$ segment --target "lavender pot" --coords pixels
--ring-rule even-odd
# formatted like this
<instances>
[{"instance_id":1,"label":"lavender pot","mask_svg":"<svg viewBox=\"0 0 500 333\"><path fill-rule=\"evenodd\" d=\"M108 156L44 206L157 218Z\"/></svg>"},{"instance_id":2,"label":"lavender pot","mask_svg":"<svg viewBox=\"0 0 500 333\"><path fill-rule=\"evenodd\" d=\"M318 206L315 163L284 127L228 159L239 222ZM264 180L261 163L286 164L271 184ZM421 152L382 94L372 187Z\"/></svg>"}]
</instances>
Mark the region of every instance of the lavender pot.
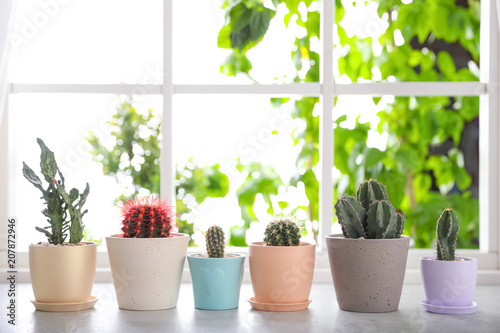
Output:
<instances>
[{"instance_id":1,"label":"lavender pot","mask_svg":"<svg viewBox=\"0 0 500 333\"><path fill-rule=\"evenodd\" d=\"M477 260L473 258L457 257L458 261L440 261L433 257L425 257L421 258L421 273L427 304L450 307L470 307L473 303L473 299L476 285L477 271Z\"/></svg>"}]
</instances>

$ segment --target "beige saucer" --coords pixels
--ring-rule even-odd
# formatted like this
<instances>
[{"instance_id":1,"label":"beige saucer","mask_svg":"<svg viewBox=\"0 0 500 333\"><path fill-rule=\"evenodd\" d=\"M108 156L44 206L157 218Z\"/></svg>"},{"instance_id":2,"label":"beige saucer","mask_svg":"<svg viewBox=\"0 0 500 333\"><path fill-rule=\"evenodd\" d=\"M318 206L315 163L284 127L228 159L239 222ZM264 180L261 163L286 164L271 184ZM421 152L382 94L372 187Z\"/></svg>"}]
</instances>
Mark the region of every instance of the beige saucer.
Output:
<instances>
[{"instance_id":1,"label":"beige saucer","mask_svg":"<svg viewBox=\"0 0 500 333\"><path fill-rule=\"evenodd\" d=\"M88 300L83 302L65 303L48 303L38 302L34 300L30 300L38 311L56 312L65 312L78 311L85 310L93 308L98 299L98 297L93 296Z\"/></svg>"},{"instance_id":2,"label":"beige saucer","mask_svg":"<svg viewBox=\"0 0 500 333\"><path fill-rule=\"evenodd\" d=\"M307 302L291 303L264 303L255 301L255 297L251 297L248 301L251 305L253 309L263 311L279 312L298 311L306 309L312 300L310 298Z\"/></svg>"}]
</instances>

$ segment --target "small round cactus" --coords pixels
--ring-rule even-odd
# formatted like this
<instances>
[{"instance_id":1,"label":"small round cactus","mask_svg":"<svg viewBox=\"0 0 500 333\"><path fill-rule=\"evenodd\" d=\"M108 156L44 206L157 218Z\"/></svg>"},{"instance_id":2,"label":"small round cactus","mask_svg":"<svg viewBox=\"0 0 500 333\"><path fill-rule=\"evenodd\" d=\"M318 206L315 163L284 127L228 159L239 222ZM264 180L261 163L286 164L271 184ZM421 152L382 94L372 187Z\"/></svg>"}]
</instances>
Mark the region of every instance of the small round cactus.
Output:
<instances>
[{"instance_id":1,"label":"small round cactus","mask_svg":"<svg viewBox=\"0 0 500 333\"><path fill-rule=\"evenodd\" d=\"M164 200L158 199L135 198L126 202L121 209L123 218L121 231L122 230L124 238L158 238L169 237L172 229L175 224L175 215L171 207Z\"/></svg>"},{"instance_id":2,"label":"small round cactus","mask_svg":"<svg viewBox=\"0 0 500 333\"><path fill-rule=\"evenodd\" d=\"M277 217L267 225L265 232L265 236L264 241L267 246L298 246L300 242L300 229L297 223L293 218L289 217Z\"/></svg>"},{"instance_id":3,"label":"small round cactus","mask_svg":"<svg viewBox=\"0 0 500 333\"><path fill-rule=\"evenodd\" d=\"M206 236L206 244L208 256L211 258L224 258L224 248L225 246L224 233L221 227L215 225L207 229Z\"/></svg>"}]
</instances>

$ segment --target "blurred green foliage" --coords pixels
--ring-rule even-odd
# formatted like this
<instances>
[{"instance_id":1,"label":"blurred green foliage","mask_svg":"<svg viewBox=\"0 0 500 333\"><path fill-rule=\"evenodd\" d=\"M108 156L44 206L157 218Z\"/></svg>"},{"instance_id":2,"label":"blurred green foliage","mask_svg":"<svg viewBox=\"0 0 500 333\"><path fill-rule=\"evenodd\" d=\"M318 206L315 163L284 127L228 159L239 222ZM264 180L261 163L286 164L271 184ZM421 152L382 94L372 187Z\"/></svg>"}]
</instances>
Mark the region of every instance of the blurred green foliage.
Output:
<instances>
[{"instance_id":1,"label":"blurred green foliage","mask_svg":"<svg viewBox=\"0 0 500 333\"><path fill-rule=\"evenodd\" d=\"M134 108L132 98L128 98L120 102L113 117L109 122L110 128L109 137L96 137L91 131L86 138L92 147L93 160L102 164L104 175L113 176L123 189L123 193L116 199L117 203L138 196L160 195L160 130L161 118L150 109L139 112ZM191 235L194 233L194 225L190 220L190 212L209 197L223 197L227 194L229 187L229 181L227 175L219 171L219 165L199 166L194 164L191 158L183 165L178 165L176 172L176 210L178 218L179 232ZM195 245L191 238L190 245Z\"/></svg>"},{"instance_id":2,"label":"blurred green foliage","mask_svg":"<svg viewBox=\"0 0 500 333\"><path fill-rule=\"evenodd\" d=\"M334 179L334 196L355 192L357 184L368 178L377 178L388 186L388 191L394 205L404 212L407 221L405 233L415 239L415 247L430 247L434 237L436 221L444 207L454 207L461 224L458 246L462 248L477 248L479 240L479 206L477 194L471 195L472 179L465 167L462 141L465 126L476 121L479 113L479 101L477 97L396 97L388 103L376 105L384 109L376 114L377 121L362 124L357 118L353 129L345 124L347 116L337 116L334 126L334 167L341 174ZM477 81L479 53L479 1L429 0L415 0L407 4L394 0L376 0L380 36L369 36L369 26L358 26L360 33L349 36L341 23L347 11L340 0L336 0L335 16L337 37L334 46L339 56L336 64L339 76L356 83L361 80L380 81ZM292 82L319 82L319 55L311 49L311 41L320 37L320 5L313 6L313 0L272 0L273 8L265 8L259 0L228 0L223 5L226 15L226 21L219 34L218 45L223 48L231 48L232 52L221 66L221 73L233 76L241 74L251 77L252 63L246 56L246 51L256 46L265 36L269 22L280 7L286 7L287 13L284 17L284 24L288 27L291 22L303 29L304 33L296 37L291 57L296 69ZM306 124L293 133L292 141L301 148L296 160L297 173L286 186L296 186L300 182L304 183L309 206L292 209L306 209L313 233L317 236L319 182L313 169L318 164L319 118L312 111L320 99L304 97L293 101L283 98L273 98L270 103L278 109L283 103L295 103L292 117ZM231 237L240 240L234 244L245 245L241 241L252 220L256 220L252 209L255 196L260 192L265 197L275 193L282 182L271 167L259 165L258 177L249 177L237 193L245 222L243 226L233 226ZM368 141L370 131L387 134L387 144L383 149L373 148ZM477 153L477 142L468 142L468 153ZM374 104L381 103L381 96L373 96ZM267 185L262 187L255 186L261 182ZM262 15L263 19L256 19L254 15ZM255 165L239 167L253 169ZM273 205L266 199L271 211ZM247 31L259 32L253 35Z\"/></svg>"}]
</instances>

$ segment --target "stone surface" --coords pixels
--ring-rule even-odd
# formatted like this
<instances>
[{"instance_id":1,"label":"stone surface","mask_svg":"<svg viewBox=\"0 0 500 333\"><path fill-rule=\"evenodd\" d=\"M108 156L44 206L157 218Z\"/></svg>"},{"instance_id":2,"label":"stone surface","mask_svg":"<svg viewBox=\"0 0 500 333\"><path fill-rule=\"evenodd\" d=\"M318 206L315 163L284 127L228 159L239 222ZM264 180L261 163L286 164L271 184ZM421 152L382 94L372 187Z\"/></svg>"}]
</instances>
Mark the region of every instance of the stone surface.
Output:
<instances>
[{"instance_id":1,"label":"stone surface","mask_svg":"<svg viewBox=\"0 0 500 333\"><path fill-rule=\"evenodd\" d=\"M178 305L175 309L156 311L130 311L118 309L113 284L98 284L94 286L93 295L100 297L94 309L76 313L49 313L36 311L29 300L33 298L31 284L18 284L17 330L13 330L7 324L4 310L0 324L0 332L45 332L98 333L167 332L229 332L233 333L258 332L397 332L465 332L497 333L500 326L500 286L477 286L475 301L481 305L476 314L455 316L449 315L441 315L425 312L419 302L425 297L422 285L404 285L399 311L379 314L346 312L339 309L335 297L333 284L313 284L311 294L312 302L307 310L285 313L272 313L252 310L246 299L253 296L251 284L243 284L238 309L222 311L204 311L194 309L192 288L190 284L182 284ZM0 283L0 293L3 301L7 292L7 284Z\"/></svg>"},{"instance_id":2,"label":"stone surface","mask_svg":"<svg viewBox=\"0 0 500 333\"><path fill-rule=\"evenodd\" d=\"M395 239L355 239L345 238L341 235L329 235L326 239L332 275L340 308L349 311L377 313L397 311L403 284L410 239L406 236Z\"/></svg>"}]
</instances>

